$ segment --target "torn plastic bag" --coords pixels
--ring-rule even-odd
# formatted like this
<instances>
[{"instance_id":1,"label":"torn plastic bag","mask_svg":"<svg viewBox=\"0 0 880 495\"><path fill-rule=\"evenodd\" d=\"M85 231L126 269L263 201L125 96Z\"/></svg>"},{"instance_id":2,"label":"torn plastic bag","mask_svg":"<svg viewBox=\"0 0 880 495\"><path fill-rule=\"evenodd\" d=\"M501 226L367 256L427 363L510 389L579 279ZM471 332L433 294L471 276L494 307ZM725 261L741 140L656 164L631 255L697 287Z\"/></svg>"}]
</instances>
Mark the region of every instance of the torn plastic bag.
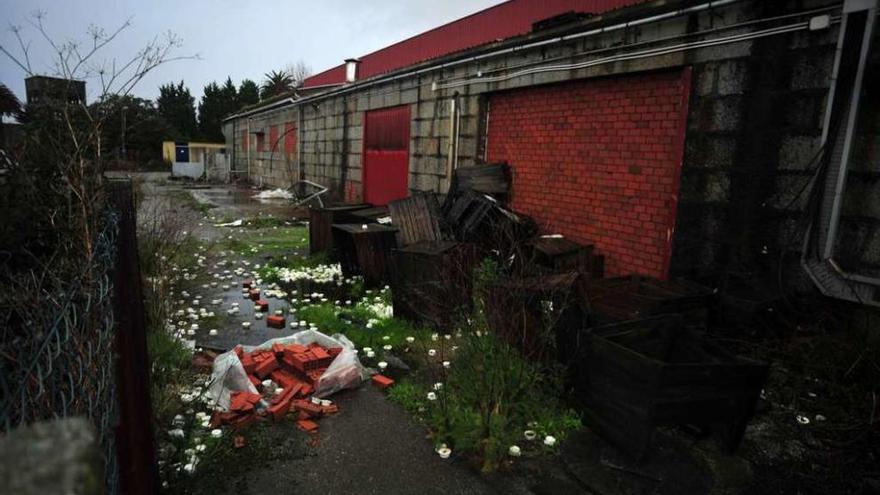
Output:
<instances>
[{"instance_id":1,"label":"torn plastic bag","mask_svg":"<svg viewBox=\"0 0 880 495\"><path fill-rule=\"evenodd\" d=\"M314 330L304 330L289 336L269 340L257 346L242 346L245 353L258 349L270 349L274 343L307 345L315 342L325 348L341 347L342 351L335 358L316 384L313 395L321 398L329 396L343 389L356 387L368 377L368 373L361 364L354 349L354 344L342 334L336 334L331 337ZM230 399L232 391L246 391L257 393L235 351L231 350L215 357L210 386L207 391L209 399L224 410L229 410Z\"/></svg>"}]
</instances>

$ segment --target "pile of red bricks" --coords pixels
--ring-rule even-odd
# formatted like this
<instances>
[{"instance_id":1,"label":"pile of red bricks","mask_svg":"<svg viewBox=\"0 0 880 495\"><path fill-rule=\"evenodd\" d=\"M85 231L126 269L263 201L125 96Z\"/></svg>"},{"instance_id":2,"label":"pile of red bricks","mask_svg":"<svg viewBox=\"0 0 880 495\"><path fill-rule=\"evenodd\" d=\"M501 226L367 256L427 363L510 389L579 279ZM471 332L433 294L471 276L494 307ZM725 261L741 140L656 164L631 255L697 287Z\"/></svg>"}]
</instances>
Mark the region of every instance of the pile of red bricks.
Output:
<instances>
[{"instance_id":1,"label":"pile of red bricks","mask_svg":"<svg viewBox=\"0 0 880 495\"><path fill-rule=\"evenodd\" d=\"M212 419L213 427L223 424L230 424L237 430L250 424L260 417L270 417L274 420L280 420L290 412L297 413L298 426L304 431L315 432L319 426L313 421L324 415L338 413L338 406L308 399L320 378L338 354L342 351L341 347L325 348L315 343L307 345L293 344L284 345L276 343L271 349L257 350L247 353L239 345L235 350L250 380L259 391L265 392L265 398L269 406L258 411L258 406L264 395L247 392L232 392L229 411L215 414ZM283 391L270 394L268 390L264 390L262 380L270 379Z\"/></svg>"}]
</instances>

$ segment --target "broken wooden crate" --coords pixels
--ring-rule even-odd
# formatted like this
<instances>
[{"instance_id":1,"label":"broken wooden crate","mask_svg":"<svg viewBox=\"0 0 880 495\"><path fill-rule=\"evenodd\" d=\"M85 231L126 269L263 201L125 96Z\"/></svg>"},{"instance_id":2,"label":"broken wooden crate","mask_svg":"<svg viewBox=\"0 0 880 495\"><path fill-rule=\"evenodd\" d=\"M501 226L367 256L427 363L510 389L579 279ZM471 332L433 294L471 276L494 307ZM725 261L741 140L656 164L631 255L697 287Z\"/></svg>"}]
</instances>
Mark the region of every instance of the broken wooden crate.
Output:
<instances>
[{"instance_id":1,"label":"broken wooden crate","mask_svg":"<svg viewBox=\"0 0 880 495\"><path fill-rule=\"evenodd\" d=\"M508 253L537 232L537 227L531 218L513 212L503 206L490 196L467 191L454 199L448 197L443 209L444 220L451 228L456 239L463 242L473 242L487 250L499 250L505 258Z\"/></svg>"},{"instance_id":2,"label":"broken wooden crate","mask_svg":"<svg viewBox=\"0 0 880 495\"><path fill-rule=\"evenodd\" d=\"M388 268L391 250L396 247L396 228L376 223L364 224L339 224L333 225L333 241L335 256L339 260L344 275L348 277L358 274L363 275L365 284L371 287L382 285L388 278Z\"/></svg>"},{"instance_id":3,"label":"broken wooden crate","mask_svg":"<svg viewBox=\"0 0 880 495\"><path fill-rule=\"evenodd\" d=\"M558 272L573 271L586 274L591 278L602 278L604 274L604 256L594 254L594 248L592 244L585 245L575 242L560 235L542 235L530 239L526 244L529 250L525 259L521 261L530 265L535 269L544 269Z\"/></svg>"},{"instance_id":4,"label":"broken wooden crate","mask_svg":"<svg viewBox=\"0 0 880 495\"><path fill-rule=\"evenodd\" d=\"M481 193L490 194L501 197L506 197L510 189L511 181L509 166L505 163L474 166L470 167L461 167L456 169L453 176L453 181L450 194L454 196L465 191L471 191Z\"/></svg>"},{"instance_id":5,"label":"broken wooden crate","mask_svg":"<svg viewBox=\"0 0 880 495\"><path fill-rule=\"evenodd\" d=\"M365 209L371 206L367 204L355 204L351 205L343 205L320 208L311 208L309 214L309 244L310 254L314 254L332 249L332 225L337 224L354 223L359 220L349 215L352 212Z\"/></svg>"},{"instance_id":6,"label":"broken wooden crate","mask_svg":"<svg viewBox=\"0 0 880 495\"><path fill-rule=\"evenodd\" d=\"M393 250L393 267L391 280L392 292L395 315L412 321L448 331L454 323L455 318L469 312L472 308L472 274L476 259L476 251L473 245L448 241L428 242L424 241Z\"/></svg>"},{"instance_id":7,"label":"broken wooden crate","mask_svg":"<svg viewBox=\"0 0 880 495\"><path fill-rule=\"evenodd\" d=\"M713 290L696 283L681 279L663 280L637 275L592 280L587 291L593 322L601 324L642 318L654 315L674 313L682 314L687 324L704 325L715 303L715 295Z\"/></svg>"},{"instance_id":8,"label":"broken wooden crate","mask_svg":"<svg viewBox=\"0 0 880 495\"><path fill-rule=\"evenodd\" d=\"M398 237L399 243L404 246L424 241L434 242L443 240L444 236L441 227L440 205L434 193L419 193L410 197L388 203L389 211L395 227L399 228Z\"/></svg>"},{"instance_id":9,"label":"broken wooden crate","mask_svg":"<svg viewBox=\"0 0 880 495\"><path fill-rule=\"evenodd\" d=\"M655 427L662 425L693 425L720 435L725 450L732 452L739 444L768 374L768 364L734 356L701 338L684 326L680 315L662 315L655 317L597 327L584 333L575 372L575 393L583 403L585 423L605 438L637 458L646 453Z\"/></svg>"},{"instance_id":10,"label":"broken wooden crate","mask_svg":"<svg viewBox=\"0 0 880 495\"><path fill-rule=\"evenodd\" d=\"M542 275L518 279L503 279L490 284L486 289L486 314L490 329L509 343L519 348L527 359L555 359L567 365L571 358L568 352L568 342L573 338L571 333L588 326L588 313L585 303L584 292L586 283L582 274L575 272Z\"/></svg>"}]
</instances>

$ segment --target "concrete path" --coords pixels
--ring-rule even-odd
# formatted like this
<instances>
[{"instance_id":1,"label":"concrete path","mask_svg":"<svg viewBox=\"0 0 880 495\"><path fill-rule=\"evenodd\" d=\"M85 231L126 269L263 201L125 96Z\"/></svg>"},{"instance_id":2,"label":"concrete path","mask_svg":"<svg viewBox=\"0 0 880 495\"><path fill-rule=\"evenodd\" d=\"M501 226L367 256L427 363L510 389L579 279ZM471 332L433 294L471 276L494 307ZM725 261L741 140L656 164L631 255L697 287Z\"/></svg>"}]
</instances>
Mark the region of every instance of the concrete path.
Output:
<instances>
[{"instance_id":1,"label":"concrete path","mask_svg":"<svg viewBox=\"0 0 880 495\"><path fill-rule=\"evenodd\" d=\"M195 482L193 489L196 493L206 492L215 495L269 495L398 494L441 495L497 493L479 473L455 459L443 460L434 451L426 429L417 423L399 407L385 398L382 393L366 382L360 388L341 392L332 398L340 408L340 413L320 420L319 434L312 436L292 428L294 420L291 415L281 424L268 423L265 431L243 430L244 437L260 444L262 451L250 449L232 450L222 464L248 463L248 470L227 480L216 478L224 475L213 471L202 474L213 478ZM220 214L228 218L254 217L261 208L243 191L225 194L222 188L213 188L207 196L202 189L193 195L199 198L219 199L220 206L209 211L212 216ZM147 182L145 201L161 203L169 198L180 202L181 185L161 183L162 175L150 174L141 177ZM218 329L215 348L229 348L235 338L243 337L238 319L251 319L249 304L241 304L244 314ZM190 230L207 243L223 238L227 232L213 226L199 215L186 215ZM237 284L225 292L218 288L198 291L207 300L221 296L226 307L227 300L242 300ZM271 330L271 335L253 330L247 332L247 344L291 333L291 329ZM185 210L187 205L172 202L165 207ZM283 212L285 208L275 205L273 213ZM206 339L201 339L202 344L211 345ZM278 441L264 439L278 436Z\"/></svg>"}]
</instances>

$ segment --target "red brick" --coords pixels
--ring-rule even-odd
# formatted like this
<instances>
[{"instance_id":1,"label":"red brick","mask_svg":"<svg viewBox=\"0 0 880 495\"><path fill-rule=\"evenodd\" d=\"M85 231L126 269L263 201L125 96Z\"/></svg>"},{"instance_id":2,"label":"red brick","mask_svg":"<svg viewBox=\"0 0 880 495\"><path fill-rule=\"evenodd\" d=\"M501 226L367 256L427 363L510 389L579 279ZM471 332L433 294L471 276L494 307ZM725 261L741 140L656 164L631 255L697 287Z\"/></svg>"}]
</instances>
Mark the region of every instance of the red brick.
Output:
<instances>
[{"instance_id":1,"label":"red brick","mask_svg":"<svg viewBox=\"0 0 880 495\"><path fill-rule=\"evenodd\" d=\"M281 329L285 328L286 322L285 317L277 315L267 316L266 320L268 327Z\"/></svg>"},{"instance_id":2,"label":"red brick","mask_svg":"<svg viewBox=\"0 0 880 495\"><path fill-rule=\"evenodd\" d=\"M262 299L258 299L255 303L255 308L259 311L261 312L265 312L269 310L269 304L267 300Z\"/></svg>"},{"instance_id":3,"label":"red brick","mask_svg":"<svg viewBox=\"0 0 880 495\"><path fill-rule=\"evenodd\" d=\"M241 362L244 368L247 373L252 374L256 368L257 363L254 360L252 355L248 354L243 354L245 355L241 358Z\"/></svg>"},{"instance_id":4,"label":"red brick","mask_svg":"<svg viewBox=\"0 0 880 495\"><path fill-rule=\"evenodd\" d=\"M276 359L272 358L273 359L266 359L260 362L256 367L254 374L260 378L264 379L270 374L278 368L278 363Z\"/></svg>"},{"instance_id":5,"label":"red brick","mask_svg":"<svg viewBox=\"0 0 880 495\"><path fill-rule=\"evenodd\" d=\"M298 427L302 430L309 433L314 432L318 430L318 424L310 420L306 419L302 419L297 421Z\"/></svg>"},{"instance_id":6,"label":"red brick","mask_svg":"<svg viewBox=\"0 0 880 495\"><path fill-rule=\"evenodd\" d=\"M394 384L394 380L381 374L377 374L372 376L372 383L381 389L386 389L390 387Z\"/></svg>"},{"instance_id":7,"label":"red brick","mask_svg":"<svg viewBox=\"0 0 880 495\"><path fill-rule=\"evenodd\" d=\"M239 449L244 447L246 445L246 441L244 436L240 435L235 435L233 438L233 443L235 448Z\"/></svg>"},{"instance_id":8,"label":"red brick","mask_svg":"<svg viewBox=\"0 0 880 495\"><path fill-rule=\"evenodd\" d=\"M292 401L292 407L298 411L304 412L314 419L320 417L323 411L320 405L315 404L309 400L301 399L297 399Z\"/></svg>"},{"instance_id":9,"label":"red brick","mask_svg":"<svg viewBox=\"0 0 880 495\"><path fill-rule=\"evenodd\" d=\"M256 289L253 289L249 291L249 298L254 301L256 301L260 299L260 290Z\"/></svg>"},{"instance_id":10,"label":"red brick","mask_svg":"<svg viewBox=\"0 0 880 495\"><path fill-rule=\"evenodd\" d=\"M242 283L242 288L246 288L249 289L251 288L253 284L252 280L248 279L249 280L244 280Z\"/></svg>"}]
</instances>

